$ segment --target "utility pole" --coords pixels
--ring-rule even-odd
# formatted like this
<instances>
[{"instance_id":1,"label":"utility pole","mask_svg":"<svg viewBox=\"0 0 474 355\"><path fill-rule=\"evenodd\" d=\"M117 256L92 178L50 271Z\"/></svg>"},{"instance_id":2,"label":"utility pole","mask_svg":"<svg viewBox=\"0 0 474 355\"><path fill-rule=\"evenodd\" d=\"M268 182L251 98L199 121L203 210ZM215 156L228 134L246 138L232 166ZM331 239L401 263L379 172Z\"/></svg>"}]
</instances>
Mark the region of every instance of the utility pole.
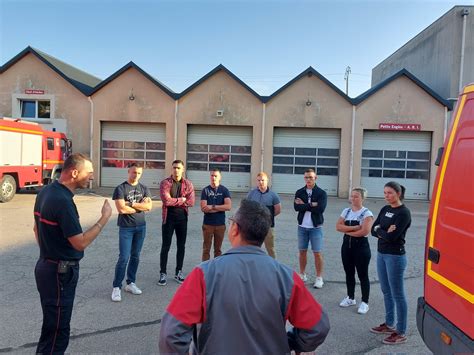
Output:
<instances>
[{"instance_id":1,"label":"utility pole","mask_svg":"<svg viewBox=\"0 0 474 355\"><path fill-rule=\"evenodd\" d=\"M348 95L349 81L349 76L351 72L351 70L350 66L347 66L346 69L344 77L344 79L346 82L346 95Z\"/></svg>"}]
</instances>

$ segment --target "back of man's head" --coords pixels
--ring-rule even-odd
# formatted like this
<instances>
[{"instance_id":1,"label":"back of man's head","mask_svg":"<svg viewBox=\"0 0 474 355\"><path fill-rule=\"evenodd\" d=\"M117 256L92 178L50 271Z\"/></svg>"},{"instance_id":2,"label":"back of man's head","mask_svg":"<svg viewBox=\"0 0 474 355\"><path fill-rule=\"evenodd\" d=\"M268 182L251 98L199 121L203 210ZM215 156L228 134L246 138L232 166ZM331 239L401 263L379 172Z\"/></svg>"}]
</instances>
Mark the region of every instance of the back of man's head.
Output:
<instances>
[{"instance_id":1,"label":"back of man's head","mask_svg":"<svg viewBox=\"0 0 474 355\"><path fill-rule=\"evenodd\" d=\"M243 199L238 210L234 216L235 222L238 224L242 240L253 245L261 246L268 232L271 225L271 216L267 207L255 201Z\"/></svg>"},{"instance_id":2,"label":"back of man's head","mask_svg":"<svg viewBox=\"0 0 474 355\"><path fill-rule=\"evenodd\" d=\"M83 154L79 153L74 153L69 156L64 162L62 171L66 172L67 171L74 169L80 170L84 165L85 162L87 161L91 162L90 158Z\"/></svg>"}]
</instances>

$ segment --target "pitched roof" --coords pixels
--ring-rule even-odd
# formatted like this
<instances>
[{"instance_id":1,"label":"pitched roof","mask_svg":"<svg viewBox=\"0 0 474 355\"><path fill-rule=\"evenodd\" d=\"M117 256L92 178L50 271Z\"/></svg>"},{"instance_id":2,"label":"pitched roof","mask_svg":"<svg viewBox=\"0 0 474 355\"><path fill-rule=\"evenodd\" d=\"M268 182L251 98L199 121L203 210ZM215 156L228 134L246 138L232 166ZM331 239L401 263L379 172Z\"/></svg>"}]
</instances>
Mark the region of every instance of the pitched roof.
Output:
<instances>
[{"instance_id":1,"label":"pitched roof","mask_svg":"<svg viewBox=\"0 0 474 355\"><path fill-rule=\"evenodd\" d=\"M299 80L305 76L315 76L322 81L347 101L352 104L351 98L333 84L316 70L310 66L304 71L284 85L270 96L262 97L263 102L268 102L294 83Z\"/></svg>"},{"instance_id":2,"label":"pitched roof","mask_svg":"<svg viewBox=\"0 0 474 355\"><path fill-rule=\"evenodd\" d=\"M447 107L449 110L453 110L453 103L449 101L444 99L429 87L416 77L407 70L403 69L393 75L363 93L352 100L354 105L358 105L359 104L377 92L381 89L400 77L405 76L412 81L423 90L431 96L442 105Z\"/></svg>"},{"instance_id":3,"label":"pitched roof","mask_svg":"<svg viewBox=\"0 0 474 355\"><path fill-rule=\"evenodd\" d=\"M212 70L197 81L179 94L179 98L184 96L205 81L218 72L223 71L236 81L254 96L260 101L262 102L262 97L246 84L239 78L229 70L228 70L224 65L220 64Z\"/></svg>"},{"instance_id":4,"label":"pitched roof","mask_svg":"<svg viewBox=\"0 0 474 355\"><path fill-rule=\"evenodd\" d=\"M102 80L98 78L66 63L37 49L28 46L22 51L2 66L0 68L0 73L5 71L21 59L28 54L33 54L77 89L85 95L89 95L92 90Z\"/></svg>"},{"instance_id":5,"label":"pitched roof","mask_svg":"<svg viewBox=\"0 0 474 355\"><path fill-rule=\"evenodd\" d=\"M104 80L91 91L90 95L95 93L124 73L126 71L132 68L138 71L144 76L168 95L173 99L177 99L177 94L170 89L155 78L151 76L132 61L128 63Z\"/></svg>"}]
</instances>

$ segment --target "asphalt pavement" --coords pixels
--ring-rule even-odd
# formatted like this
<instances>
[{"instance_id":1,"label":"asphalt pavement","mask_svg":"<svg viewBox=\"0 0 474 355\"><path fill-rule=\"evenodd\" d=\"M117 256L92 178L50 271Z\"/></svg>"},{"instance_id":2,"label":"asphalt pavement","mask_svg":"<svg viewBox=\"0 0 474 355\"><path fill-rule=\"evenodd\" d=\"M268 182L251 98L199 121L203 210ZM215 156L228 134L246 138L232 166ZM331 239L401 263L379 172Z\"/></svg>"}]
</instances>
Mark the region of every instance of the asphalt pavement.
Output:
<instances>
[{"instance_id":1,"label":"asphalt pavement","mask_svg":"<svg viewBox=\"0 0 474 355\"><path fill-rule=\"evenodd\" d=\"M144 291L142 295L133 295L122 291L122 302L115 303L110 300L115 265L118 255L118 230L115 213L98 238L85 252L85 257L81 262L80 277L71 325L71 340L67 352L88 354L97 353L133 354L140 353L147 354L158 353L158 338L161 316L179 285L171 278L165 287L157 285L159 273L159 255L161 243L161 202L155 197L153 210L147 214L147 235L142 252L136 284ZM312 255L308 257L308 288L329 314L332 329L324 344L317 350L318 354L386 354L391 353L430 354L420 337L416 328L416 300L423 292L423 262L426 225L429 202L406 201L406 205L411 209L413 221L407 235L407 246L408 266L405 276L409 309L408 314L408 343L395 346L381 344L383 336L370 333L369 328L384 322L384 306L376 271L376 238L370 238L372 257L369 270L371 284L370 311L364 315L357 314L357 307L339 308L339 303L346 295L345 278L340 255L342 235L335 230L335 223L341 212L348 204L346 199L329 198L325 217L323 253L325 262L324 287L319 290L312 288L315 275ZM35 192L23 192L8 203L0 204L0 263L1 269L0 308L0 352L16 354L34 352L41 328L41 309L33 271L39 253L32 230L33 224L32 212L35 196ZM296 215L292 206L293 195L282 195L282 214L276 218L276 243L277 259L297 270L298 256L296 233ZM84 230L94 224L99 216L104 197L110 198L113 189L103 189L81 192L75 197ZM200 262L202 247L202 214L197 206L190 213L184 270L185 274ZM365 204L376 215L384 203L382 199L368 199ZM173 271L175 266L176 245L174 237L169 256L168 270ZM235 193L233 197L233 212L244 195ZM222 250L228 250L230 245L226 237ZM360 303L360 288L357 284L356 297ZM151 191L157 197L159 191Z\"/></svg>"}]
</instances>

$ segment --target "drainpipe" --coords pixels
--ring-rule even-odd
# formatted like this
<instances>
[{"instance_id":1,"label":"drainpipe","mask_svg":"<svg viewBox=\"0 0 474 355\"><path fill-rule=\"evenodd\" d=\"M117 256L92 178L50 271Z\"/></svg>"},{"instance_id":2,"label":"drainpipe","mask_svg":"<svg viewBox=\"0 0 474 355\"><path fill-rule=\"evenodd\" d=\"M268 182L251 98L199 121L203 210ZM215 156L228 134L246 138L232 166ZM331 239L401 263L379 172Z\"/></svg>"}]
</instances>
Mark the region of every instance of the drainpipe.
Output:
<instances>
[{"instance_id":1,"label":"drainpipe","mask_svg":"<svg viewBox=\"0 0 474 355\"><path fill-rule=\"evenodd\" d=\"M178 128L178 100L175 100L175 106L174 125L174 135L173 154L173 160L176 160L177 158L177 146Z\"/></svg>"},{"instance_id":2,"label":"drainpipe","mask_svg":"<svg viewBox=\"0 0 474 355\"><path fill-rule=\"evenodd\" d=\"M88 100L90 104L90 154L89 154L92 161L94 161L93 152L93 143L94 123L94 105L92 100L90 96L88 96ZM90 181L89 184L89 189L92 189L92 181ZM98 171L100 170L99 168Z\"/></svg>"},{"instance_id":3,"label":"drainpipe","mask_svg":"<svg viewBox=\"0 0 474 355\"><path fill-rule=\"evenodd\" d=\"M468 9L464 9L461 11L461 15L463 19L462 39L461 40L461 54L460 67L459 82L459 86L458 90L460 93L463 87L463 70L464 64L465 44L465 40L466 28L467 16L469 15L469 11Z\"/></svg>"},{"instance_id":4,"label":"drainpipe","mask_svg":"<svg viewBox=\"0 0 474 355\"><path fill-rule=\"evenodd\" d=\"M351 138L350 158L349 173L349 196L351 192L353 187L353 173L354 155L355 135L355 127L356 111L356 107L354 104L352 107L352 117Z\"/></svg>"},{"instance_id":5,"label":"drainpipe","mask_svg":"<svg viewBox=\"0 0 474 355\"><path fill-rule=\"evenodd\" d=\"M264 169L264 145L265 133L266 113L266 105L267 104L263 103L262 122L261 141L261 158L260 171L263 171Z\"/></svg>"}]
</instances>

